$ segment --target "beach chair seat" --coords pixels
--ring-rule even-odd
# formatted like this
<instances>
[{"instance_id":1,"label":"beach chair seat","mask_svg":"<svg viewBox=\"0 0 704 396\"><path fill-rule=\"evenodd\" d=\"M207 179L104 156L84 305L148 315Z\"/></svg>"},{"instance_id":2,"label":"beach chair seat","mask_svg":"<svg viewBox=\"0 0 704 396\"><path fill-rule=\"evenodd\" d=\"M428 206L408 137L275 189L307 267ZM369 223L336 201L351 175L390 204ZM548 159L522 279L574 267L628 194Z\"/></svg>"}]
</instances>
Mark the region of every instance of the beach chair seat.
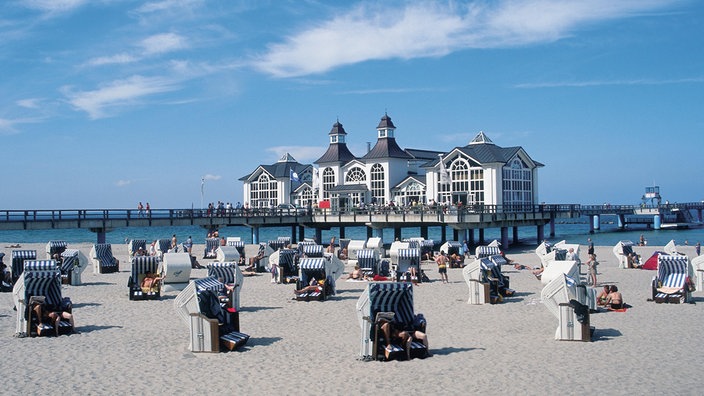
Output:
<instances>
[{"instance_id":1,"label":"beach chair seat","mask_svg":"<svg viewBox=\"0 0 704 396\"><path fill-rule=\"evenodd\" d=\"M217 250L220 246L220 239L218 238L206 238L205 245L204 254L203 258L216 258L217 256Z\"/></svg>"},{"instance_id":2,"label":"beach chair seat","mask_svg":"<svg viewBox=\"0 0 704 396\"><path fill-rule=\"evenodd\" d=\"M46 253L47 259L55 259L61 255L67 248L68 244L66 241L60 240L56 240L54 241L49 241L46 246Z\"/></svg>"},{"instance_id":3,"label":"beach chair seat","mask_svg":"<svg viewBox=\"0 0 704 396\"><path fill-rule=\"evenodd\" d=\"M21 276L23 272L24 268L24 260L36 260L37 256L36 250L12 250L11 254L12 260L12 264L11 273L13 282L13 286Z\"/></svg>"},{"instance_id":4,"label":"beach chair seat","mask_svg":"<svg viewBox=\"0 0 704 396\"><path fill-rule=\"evenodd\" d=\"M244 277L237 263L233 262L212 262L207 265L208 273L208 277L213 277L225 284L233 286L232 292L230 293L228 306L240 310L240 294L244 280Z\"/></svg>"},{"instance_id":5,"label":"beach chair seat","mask_svg":"<svg viewBox=\"0 0 704 396\"><path fill-rule=\"evenodd\" d=\"M396 279L402 281L422 283L422 278L420 268L420 263L421 259L420 252L420 248L416 248L398 249L397 252L398 262L396 266ZM411 271L412 267L415 271Z\"/></svg>"},{"instance_id":6,"label":"beach chair seat","mask_svg":"<svg viewBox=\"0 0 704 396\"><path fill-rule=\"evenodd\" d=\"M147 243L146 239L131 239L128 244L128 251L129 259L131 260L136 254L140 249L145 252L147 251Z\"/></svg>"},{"instance_id":7,"label":"beach chair seat","mask_svg":"<svg viewBox=\"0 0 704 396\"><path fill-rule=\"evenodd\" d=\"M673 303L677 304L681 303L690 302L691 294L687 287L687 281L691 282L690 274L693 274L689 258L684 255L674 255L660 254L657 259L658 261L658 274L653 278L651 286L652 290L652 299L657 303Z\"/></svg>"},{"instance_id":8,"label":"beach chair seat","mask_svg":"<svg viewBox=\"0 0 704 396\"><path fill-rule=\"evenodd\" d=\"M94 274L101 274L119 272L119 260L113 256L111 244L105 243L100 244L94 244L91 250L90 254L93 261Z\"/></svg>"},{"instance_id":9,"label":"beach chair seat","mask_svg":"<svg viewBox=\"0 0 704 396\"><path fill-rule=\"evenodd\" d=\"M334 294L334 287L331 287L335 280L330 277L327 258L319 258L302 258L299 264L299 271L298 280L296 283L296 290L301 290L309 285L312 279L315 279L317 283L317 289L306 293L300 293L296 294L295 299L301 301L325 301L329 295Z\"/></svg>"},{"instance_id":10,"label":"beach chair seat","mask_svg":"<svg viewBox=\"0 0 704 396\"><path fill-rule=\"evenodd\" d=\"M61 284L71 284L71 279L74 268L80 266L79 257L79 250L75 249L66 249L60 255L62 259L60 266L61 280Z\"/></svg>"},{"instance_id":11,"label":"beach chair seat","mask_svg":"<svg viewBox=\"0 0 704 396\"><path fill-rule=\"evenodd\" d=\"M250 336L244 333L237 331L233 331L224 334L219 337L222 347L230 351L245 345L250 337Z\"/></svg>"},{"instance_id":12,"label":"beach chair seat","mask_svg":"<svg viewBox=\"0 0 704 396\"><path fill-rule=\"evenodd\" d=\"M146 291L143 287L143 281L147 274L158 274L160 261L156 256L137 256L132 259L131 266L131 274L128 281L129 295L129 300L158 300L161 296L161 285L158 281L153 284Z\"/></svg>"},{"instance_id":13,"label":"beach chair seat","mask_svg":"<svg viewBox=\"0 0 704 396\"><path fill-rule=\"evenodd\" d=\"M297 255L297 251L293 249L280 249L278 252L278 266L277 283L294 283L298 281L298 266L296 262Z\"/></svg>"},{"instance_id":14,"label":"beach chair seat","mask_svg":"<svg viewBox=\"0 0 704 396\"><path fill-rule=\"evenodd\" d=\"M56 335L54 324L44 321L36 315L34 309L39 303L36 299L41 297L43 306L51 307L51 311L71 312L72 305L70 299L62 297L61 284L61 275L60 270L55 260L26 260L22 278L12 292L21 293L16 315L24 317L17 321L22 324L17 333L24 333L30 336ZM59 334L66 334L74 331L70 321L62 319L58 322Z\"/></svg>"},{"instance_id":15,"label":"beach chair seat","mask_svg":"<svg viewBox=\"0 0 704 396\"><path fill-rule=\"evenodd\" d=\"M357 263L364 276L373 276L379 273L379 255L377 250L373 249L361 249L356 251Z\"/></svg>"}]
</instances>

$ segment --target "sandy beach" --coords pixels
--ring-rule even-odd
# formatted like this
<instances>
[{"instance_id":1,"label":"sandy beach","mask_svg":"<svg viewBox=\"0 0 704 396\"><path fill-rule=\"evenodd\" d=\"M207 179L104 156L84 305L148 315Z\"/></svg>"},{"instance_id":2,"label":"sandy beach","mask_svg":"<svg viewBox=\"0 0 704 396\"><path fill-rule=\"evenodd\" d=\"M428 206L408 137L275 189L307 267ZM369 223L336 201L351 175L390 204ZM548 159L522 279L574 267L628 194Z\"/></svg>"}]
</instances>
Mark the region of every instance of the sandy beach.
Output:
<instances>
[{"instance_id":1,"label":"sandy beach","mask_svg":"<svg viewBox=\"0 0 704 396\"><path fill-rule=\"evenodd\" d=\"M700 394L697 377L704 352L704 345L693 336L704 324L702 290L694 293L696 304L671 305L648 302L653 271L619 269L611 246L595 248L600 262L598 283L617 284L631 308L626 312L592 313L591 323L596 329L593 342L555 341L556 318L540 303L541 283L529 272L503 266L517 295L498 305L467 305L468 289L460 269L449 269L450 284L442 284L433 263L424 263L424 269L432 281L414 288L415 311L423 313L428 321L427 332L433 357L400 362L366 362L358 359L360 335L355 306L366 283L338 281L338 293L326 302L293 302L293 285L271 285L268 274L245 278L241 296L240 330L252 336L245 347L233 352L197 355L188 350L189 329L173 308L177 291L166 292L159 301L129 301L127 295L129 268L126 245L113 245L113 253L120 261L120 273L93 275L91 266L82 273L83 286L62 286L63 295L72 298L78 334L56 337L14 338L16 314L10 293L0 293L0 336L4 344L2 394L215 394L232 393L257 394L461 394L581 394L595 392L611 394ZM532 267L540 265L533 246L508 249L509 258ZM45 244L22 244L22 249L36 249L39 257L44 258ZM658 247L635 247L645 259ZM11 266L9 243L2 243L6 265ZM92 244L69 244L88 255ZM192 270L191 278L206 277L207 269ZM679 249L694 258L694 248L685 246ZM202 256L203 245L196 245L193 251ZM581 259L586 262L586 247L582 246ZM211 261L198 258L201 264Z\"/></svg>"}]
</instances>

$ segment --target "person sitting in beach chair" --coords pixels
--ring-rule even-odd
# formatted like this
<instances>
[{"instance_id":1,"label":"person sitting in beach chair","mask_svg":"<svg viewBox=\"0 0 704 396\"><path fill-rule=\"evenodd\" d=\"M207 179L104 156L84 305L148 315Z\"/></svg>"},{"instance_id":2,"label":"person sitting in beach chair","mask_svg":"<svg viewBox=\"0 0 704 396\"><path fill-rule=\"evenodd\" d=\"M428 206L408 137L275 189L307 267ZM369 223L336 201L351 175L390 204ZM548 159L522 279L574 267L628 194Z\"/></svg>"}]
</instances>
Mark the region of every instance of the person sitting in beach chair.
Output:
<instances>
[{"instance_id":1,"label":"person sitting in beach chair","mask_svg":"<svg viewBox=\"0 0 704 396\"><path fill-rule=\"evenodd\" d=\"M43 302L37 302L33 304L32 310L36 317L39 323L47 323L55 329L55 335L59 336L61 328L61 323L62 319L68 321L70 324L70 328L72 332L76 333L73 314L71 313L70 300L64 298L63 303L64 307L54 305Z\"/></svg>"},{"instance_id":2,"label":"person sitting in beach chair","mask_svg":"<svg viewBox=\"0 0 704 396\"><path fill-rule=\"evenodd\" d=\"M406 356L407 360L411 360L411 353L413 342L421 342L425 348L425 357L432 356L429 349L427 335L422 331L414 328L410 328L392 320L388 320L380 316L379 321L381 324L380 328L384 336L384 339L386 343L385 354L385 358L388 360L393 349L391 345L395 342L399 342L404 348L406 352Z\"/></svg>"}]
</instances>

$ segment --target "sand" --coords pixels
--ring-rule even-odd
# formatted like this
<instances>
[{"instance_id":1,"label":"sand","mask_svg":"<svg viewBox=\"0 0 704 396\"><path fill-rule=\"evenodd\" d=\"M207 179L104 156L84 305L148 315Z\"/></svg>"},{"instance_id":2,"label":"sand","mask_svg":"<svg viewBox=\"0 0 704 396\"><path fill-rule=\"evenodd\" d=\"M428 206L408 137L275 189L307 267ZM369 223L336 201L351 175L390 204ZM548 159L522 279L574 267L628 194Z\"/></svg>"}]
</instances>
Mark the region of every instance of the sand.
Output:
<instances>
[{"instance_id":1,"label":"sand","mask_svg":"<svg viewBox=\"0 0 704 396\"><path fill-rule=\"evenodd\" d=\"M113 252L120 261L120 273L93 275L91 266L82 275L83 286L63 286L63 295L72 297L79 334L56 337L14 338L16 318L11 293L0 293L0 338L2 342L2 394L230 394L428 394L582 394L594 391L607 394L700 394L698 380L704 347L697 337L704 324L702 291L695 292L697 304L670 305L648 302L653 271L619 269L610 247L596 247L600 265L599 283L617 284L630 308L626 313L610 312L592 314L590 323L597 328L593 342L554 341L557 320L540 302L541 283L528 271L519 271L503 266L517 295L498 305L467 305L468 290L460 269L449 269L450 284L441 284L437 272L429 262L423 266L432 281L414 288L415 311L423 313L428 321L427 332L433 357L400 362L359 361L360 330L355 307L365 283L338 281L338 294L325 302L292 302L293 286L271 284L268 274L245 278L241 296L241 330L251 336L246 348L226 353L193 353L188 350L189 329L173 308L176 291L165 293L159 301L131 301L127 298L129 270L126 245L113 245ZM536 267L540 262L530 247L508 250L509 258ZM46 244L23 244L23 249L36 249L43 258ZM656 247L643 247L635 250L647 258ZM70 244L88 255L91 244ZM206 269L193 270L191 278L206 277ZM6 264L11 265L10 248L4 248ZM691 258L695 255L692 247L684 247ZM194 252L202 252L203 246L194 246Z\"/></svg>"}]
</instances>

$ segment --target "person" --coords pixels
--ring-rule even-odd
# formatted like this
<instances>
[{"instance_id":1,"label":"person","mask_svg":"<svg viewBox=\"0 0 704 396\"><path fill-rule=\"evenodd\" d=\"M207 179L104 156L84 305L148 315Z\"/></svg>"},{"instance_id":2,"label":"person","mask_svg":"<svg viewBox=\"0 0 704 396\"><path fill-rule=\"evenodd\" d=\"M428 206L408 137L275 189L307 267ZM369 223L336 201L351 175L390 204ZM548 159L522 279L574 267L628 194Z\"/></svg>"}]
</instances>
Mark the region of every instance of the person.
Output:
<instances>
[{"instance_id":1,"label":"person","mask_svg":"<svg viewBox=\"0 0 704 396\"><path fill-rule=\"evenodd\" d=\"M587 261L589 280L590 278L590 286L595 287L597 283L597 272L598 262L596 259L596 254L591 254L588 261Z\"/></svg>"},{"instance_id":2,"label":"person","mask_svg":"<svg viewBox=\"0 0 704 396\"><path fill-rule=\"evenodd\" d=\"M316 278L312 277L310 283L309 281L309 285L299 290L293 290L296 295L312 292L319 291L323 291L325 281L323 280L318 281Z\"/></svg>"},{"instance_id":3,"label":"person","mask_svg":"<svg viewBox=\"0 0 704 396\"><path fill-rule=\"evenodd\" d=\"M341 249L338 254L338 258L341 260L347 260L348 258L348 251L346 246L345 248Z\"/></svg>"},{"instance_id":4,"label":"person","mask_svg":"<svg viewBox=\"0 0 704 396\"><path fill-rule=\"evenodd\" d=\"M448 259L445 252L441 250L440 255L437 256L435 260L438 266L438 272L440 275L443 284L444 283L449 283L449 281L447 273Z\"/></svg>"},{"instance_id":5,"label":"person","mask_svg":"<svg viewBox=\"0 0 704 396\"><path fill-rule=\"evenodd\" d=\"M326 249L326 252L334 254L335 250L335 237L332 237L330 243Z\"/></svg>"},{"instance_id":6,"label":"person","mask_svg":"<svg viewBox=\"0 0 704 396\"><path fill-rule=\"evenodd\" d=\"M0 280L2 283L2 289L12 289L12 276L10 271L6 264L3 261L5 253L0 253Z\"/></svg>"},{"instance_id":7,"label":"person","mask_svg":"<svg viewBox=\"0 0 704 396\"><path fill-rule=\"evenodd\" d=\"M597 301L597 305L602 306L606 306L608 298L608 296L610 292L610 285L604 285L603 288L602 292L600 292L599 296L598 294L596 299Z\"/></svg>"},{"instance_id":8,"label":"person","mask_svg":"<svg viewBox=\"0 0 704 396\"><path fill-rule=\"evenodd\" d=\"M699 242L697 242L695 246L695 251L697 256L699 256L701 251L701 243Z\"/></svg>"},{"instance_id":9,"label":"person","mask_svg":"<svg viewBox=\"0 0 704 396\"><path fill-rule=\"evenodd\" d=\"M192 245L193 247L192 237L190 236L188 236L187 240L183 243L184 247L189 255L192 255Z\"/></svg>"},{"instance_id":10,"label":"person","mask_svg":"<svg viewBox=\"0 0 704 396\"><path fill-rule=\"evenodd\" d=\"M591 238L588 238L588 255L594 254L594 244Z\"/></svg>"},{"instance_id":11,"label":"person","mask_svg":"<svg viewBox=\"0 0 704 396\"><path fill-rule=\"evenodd\" d=\"M143 293L147 293L152 292L157 290L159 284L163 279L163 277L159 277L156 273L148 272L143 279L140 286Z\"/></svg>"},{"instance_id":12,"label":"person","mask_svg":"<svg viewBox=\"0 0 704 396\"><path fill-rule=\"evenodd\" d=\"M464 257L456 253L452 253L449 258L450 266L452 268L463 268L464 266Z\"/></svg>"},{"instance_id":13,"label":"person","mask_svg":"<svg viewBox=\"0 0 704 396\"><path fill-rule=\"evenodd\" d=\"M265 254L265 250L262 248L260 248L256 256L252 257L249 258L249 264L246 268L253 270L251 271L256 271L259 265L260 260L264 259Z\"/></svg>"},{"instance_id":14,"label":"person","mask_svg":"<svg viewBox=\"0 0 704 396\"><path fill-rule=\"evenodd\" d=\"M361 280L364 278L363 273L360 268L359 265L355 265L354 269L349 275L347 279L360 280Z\"/></svg>"},{"instance_id":15,"label":"person","mask_svg":"<svg viewBox=\"0 0 704 396\"><path fill-rule=\"evenodd\" d=\"M226 241L225 237L221 237L220 242L220 246L226 246Z\"/></svg>"},{"instance_id":16,"label":"person","mask_svg":"<svg viewBox=\"0 0 704 396\"><path fill-rule=\"evenodd\" d=\"M34 305L33 309L36 314L39 321L43 323L48 322L54 327L56 336L59 336L60 324L61 319L68 320L74 333L79 333L75 328L74 318L72 314L53 305L43 303Z\"/></svg>"},{"instance_id":17,"label":"person","mask_svg":"<svg viewBox=\"0 0 704 396\"><path fill-rule=\"evenodd\" d=\"M150 244L149 251L149 255L151 256L155 256L157 255L156 246L157 241L155 240Z\"/></svg>"},{"instance_id":18,"label":"person","mask_svg":"<svg viewBox=\"0 0 704 396\"><path fill-rule=\"evenodd\" d=\"M573 248L570 247L565 257L565 260L568 261L579 261L578 257Z\"/></svg>"},{"instance_id":19,"label":"person","mask_svg":"<svg viewBox=\"0 0 704 396\"><path fill-rule=\"evenodd\" d=\"M645 239L643 234L640 234L639 242L639 246L644 246L648 243L647 242Z\"/></svg>"},{"instance_id":20,"label":"person","mask_svg":"<svg viewBox=\"0 0 704 396\"><path fill-rule=\"evenodd\" d=\"M414 338L421 341L426 348L427 356L432 356L430 352L427 335L425 333L418 330L405 330L402 325L394 321L390 321L385 319L382 319L381 329L384 335L387 344L385 351L386 358L388 358L391 350L391 343L393 338L397 338L401 340L401 344L405 347L408 361L410 358L411 344Z\"/></svg>"},{"instance_id":21,"label":"person","mask_svg":"<svg viewBox=\"0 0 704 396\"><path fill-rule=\"evenodd\" d=\"M146 213L147 217L151 217L151 208L149 202L147 202L146 205Z\"/></svg>"},{"instance_id":22,"label":"person","mask_svg":"<svg viewBox=\"0 0 704 396\"><path fill-rule=\"evenodd\" d=\"M140 218L144 217L144 207L141 201L138 204L138 215Z\"/></svg>"},{"instance_id":23,"label":"person","mask_svg":"<svg viewBox=\"0 0 704 396\"><path fill-rule=\"evenodd\" d=\"M471 255L470 254L468 245L467 240L463 240L462 248L465 259L469 259Z\"/></svg>"},{"instance_id":24,"label":"person","mask_svg":"<svg viewBox=\"0 0 704 396\"><path fill-rule=\"evenodd\" d=\"M177 246L177 239L176 234L173 234L171 239L171 243L170 250L174 252L176 252Z\"/></svg>"},{"instance_id":25,"label":"person","mask_svg":"<svg viewBox=\"0 0 704 396\"><path fill-rule=\"evenodd\" d=\"M605 305L611 310L621 309L624 308L623 300L622 295L618 290L617 286L613 285L610 289L610 293L608 295Z\"/></svg>"}]
</instances>

